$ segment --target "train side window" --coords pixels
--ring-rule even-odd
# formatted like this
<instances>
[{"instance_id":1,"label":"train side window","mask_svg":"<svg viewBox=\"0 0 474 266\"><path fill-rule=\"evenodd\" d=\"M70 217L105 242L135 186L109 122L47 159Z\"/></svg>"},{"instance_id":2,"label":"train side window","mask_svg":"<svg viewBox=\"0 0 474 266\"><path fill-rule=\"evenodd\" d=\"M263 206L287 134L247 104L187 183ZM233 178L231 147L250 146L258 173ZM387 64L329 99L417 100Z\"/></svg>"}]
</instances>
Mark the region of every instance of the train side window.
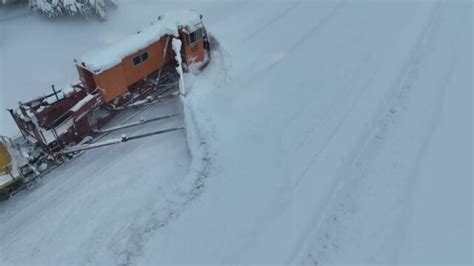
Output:
<instances>
[{"instance_id":1,"label":"train side window","mask_svg":"<svg viewBox=\"0 0 474 266\"><path fill-rule=\"evenodd\" d=\"M149 57L148 52L144 52L144 53L140 55L133 58L133 63L135 66L147 60L148 60Z\"/></svg>"},{"instance_id":2,"label":"train side window","mask_svg":"<svg viewBox=\"0 0 474 266\"><path fill-rule=\"evenodd\" d=\"M141 56L137 56L133 58L133 64L136 65L140 64L141 62Z\"/></svg>"},{"instance_id":3,"label":"train side window","mask_svg":"<svg viewBox=\"0 0 474 266\"><path fill-rule=\"evenodd\" d=\"M189 35L189 43L191 44L199 40L203 37L202 28L199 28L199 29L195 31L190 34Z\"/></svg>"},{"instance_id":4,"label":"train side window","mask_svg":"<svg viewBox=\"0 0 474 266\"><path fill-rule=\"evenodd\" d=\"M149 58L148 53L149 52L146 52L142 54L141 57L141 61L143 62L147 60L148 60L148 56Z\"/></svg>"}]
</instances>

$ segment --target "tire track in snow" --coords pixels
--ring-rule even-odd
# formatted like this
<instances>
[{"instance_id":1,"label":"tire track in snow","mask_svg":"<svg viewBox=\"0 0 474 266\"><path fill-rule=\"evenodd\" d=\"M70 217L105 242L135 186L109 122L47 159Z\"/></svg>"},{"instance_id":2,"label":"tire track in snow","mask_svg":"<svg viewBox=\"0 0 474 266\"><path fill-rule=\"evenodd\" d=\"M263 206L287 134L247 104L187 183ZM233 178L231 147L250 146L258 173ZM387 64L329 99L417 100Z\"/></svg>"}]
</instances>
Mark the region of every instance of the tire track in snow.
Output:
<instances>
[{"instance_id":1,"label":"tire track in snow","mask_svg":"<svg viewBox=\"0 0 474 266\"><path fill-rule=\"evenodd\" d=\"M334 8L333 8L324 16L311 27L309 31L313 36L319 31L333 19L337 16L338 12L345 6L347 0L343 0L338 2ZM235 251L235 254L228 256L227 261L234 261L234 259L240 257L241 254L251 249L255 243L255 239L258 234L260 227L253 229L254 238L247 241L245 246L240 249ZM297 48L305 43L309 39L306 31L305 35L297 40L291 47L292 47L289 52L288 55L292 54L295 50ZM265 224L270 221L279 214L277 211L271 211L268 213L262 214L261 224ZM274 67L282 62L283 60L274 63L264 70L269 71ZM374 72L369 79L369 83L375 74ZM368 60L371 56L369 53L365 58ZM287 204L290 201L286 201ZM252 80L253 78L249 79ZM261 75L258 76L261 77Z\"/></svg>"},{"instance_id":2,"label":"tire track in snow","mask_svg":"<svg viewBox=\"0 0 474 266\"><path fill-rule=\"evenodd\" d=\"M253 75L250 75L248 79L243 82L243 86L249 86L251 82L258 78L262 78L265 74L270 72L273 68L285 61L285 59L292 55L296 50L299 47L305 43L311 35L313 39L317 32L318 32L330 21L335 18L337 14L343 7L346 3L347 0L342 0L337 2L336 6L325 16L319 20L301 37L289 47L290 48L285 49L286 54L273 61L273 62L253 73Z\"/></svg>"},{"instance_id":3,"label":"tire track in snow","mask_svg":"<svg viewBox=\"0 0 474 266\"><path fill-rule=\"evenodd\" d=\"M336 115L340 118L328 135L321 147L314 151L309 161L301 173L292 177L291 190L294 190L299 184L302 178L307 174L314 162L318 159L320 155L324 153L330 145L337 134L345 124L358 104L367 91L369 86L372 82L377 74L379 65L376 65L366 79L360 81L361 85L358 84L360 80L356 80L357 86L348 86L347 92L351 95L352 100L344 105L349 106L342 115ZM296 147L295 152L307 145L309 141L313 136L319 125L324 125L331 121L330 116L326 116L320 123L315 125L305 133L305 137L301 139ZM358 65L357 69L362 70L367 63L375 59L375 50L370 48L366 55L362 58L362 62ZM304 106L300 111L295 113L287 122L288 124L295 120L297 116L304 112ZM331 111L327 113L333 114L342 107L334 105ZM353 95L349 91L360 91ZM353 76L359 76L359 71Z\"/></svg>"},{"instance_id":4,"label":"tire track in snow","mask_svg":"<svg viewBox=\"0 0 474 266\"><path fill-rule=\"evenodd\" d=\"M444 78L440 84L440 88L433 93L437 93L436 101L435 105L436 107L432 115L429 119L429 129L426 137L420 148L420 152L416 158L413 168L411 171L411 177L414 181L414 183L407 192L405 197L407 202L414 202L415 198L415 193L420 185L418 176L420 175L421 171L420 166L425 155L430 145L433 141L433 136L440 123L446 98L447 87L451 85L456 75L456 71L459 67L458 62L461 56L466 56L460 54L458 50L451 51L452 55L447 65L450 66ZM402 231L403 238L400 238L395 253L395 258L396 263L399 263L399 256L402 251L404 242L406 239L408 232L405 226ZM413 204L407 206L404 215L406 217L412 218L415 209ZM457 23L461 25L463 17L468 21L470 21L471 17L469 10L465 10L464 17L459 15ZM450 40L458 43L463 43L465 36L461 36L460 31L458 34L458 40ZM460 25L455 28L463 28ZM412 219L404 219L406 221Z\"/></svg>"},{"instance_id":5,"label":"tire track in snow","mask_svg":"<svg viewBox=\"0 0 474 266\"><path fill-rule=\"evenodd\" d=\"M360 92L351 103L349 108L337 124L332 130L325 142L317 151L312 154L310 162L297 177L292 177L291 179L292 181L290 190L294 190L300 183L303 177L307 175L313 164L313 162L317 160L328 148L337 134L345 124L354 110L369 86L368 86L373 80L376 74L376 71L373 71L369 78L367 80L362 87L366 89L359 90ZM316 131L317 127L313 127L312 129L305 139L301 142L297 148L297 150L304 146L308 140L311 135Z\"/></svg>"},{"instance_id":6,"label":"tire track in snow","mask_svg":"<svg viewBox=\"0 0 474 266\"><path fill-rule=\"evenodd\" d=\"M289 52L291 54L299 47L307 41L310 37L313 38L318 31L319 33L321 29L334 18L337 13L346 5L347 0L342 0L338 2L337 3L337 4L333 10L326 16L324 17L317 23L306 32L302 37L298 39L290 49Z\"/></svg>"},{"instance_id":7,"label":"tire track in snow","mask_svg":"<svg viewBox=\"0 0 474 266\"><path fill-rule=\"evenodd\" d=\"M329 125L333 128L329 134L325 134L321 137L327 140L322 141L312 157L317 157L324 151L345 122L368 88L377 72L381 67L376 60L375 50L380 44L380 43L374 45L366 46L369 52L363 51L365 55L362 59L362 61L356 68L352 76L356 78L339 94L345 103L341 103L341 99L339 99L326 109L326 115L321 118L317 116L315 112L310 116L302 116L311 111L312 101L302 106L289 117L286 121L290 128L298 123L302 123L302 119L298 120L299 117L305 117L304 123L308 123L313 126L308 127L297 141L295 148L290 151L296 153L306 146L311 145L311 141L316 133L320 126ZM368 74L369 77L362 79L358 79L365 70L365 66L371 63L377 65L372 72ZM367 29L361 29L361 32L354 39L356 40L362 38L364 31L367 32ZM355 45L352 39L347 42ZM281 146L284 146L283 140L283 136ZM351 101L346 101L348 99Z\"/></svg>"},{"instance_id":8,"label":"tire track in snow","mask_svg":"<svg viewBox=\"0 0 474 266\"><path fill-rule=\"evenodd\" d=\"M401 110L410 96L410 93L417 78L419 67L427 55L427 47L437 25L440 9L439 3L432 11L427 23L411 51L410 57L403 67L399 77L391 90L391 95L388 101L388 105L382 104L379 111L373 120L373 126L370 128L359 137L359 146L355 148L350 156L351 160L345 164L346 166L340 169L336 179L338 180L335 187L328 198L326 206L322 213L315 214L313 224L316 224L315 229L309 234L305 238L297 248L295 248L294 255L288 263L310 262L317 265L322 260L324 260L327 250L331 248L330 237L328 232L321 231L324 227L324 223L335 223L339 220L337 215L333 216L334 211L340 215L351 214L354 210L354 206L351 202L351 198L350 194L352 182L357 182L355 176L362 175L366 172L371 162L376 158L378 153L383 145L386 137L390 132L391 127L396 123ZM332 248L337 249L337 244L332 243ZM316 255L311 251L315 249L319 252ZM300 178L304 177L308 171L305 171ZM349 194L345 194L344 191L349 191ZM313 161L317 160L317 156ZM307 168L310 169L311 165ZM449 76L445 80L449 79Z\"/></svg>"},{"instance_id":9,"label":"tire track in snow","mask_svg":"<svg viewBox=\"0 0 474 266\"><path fill-rule=\"evenodd\" d=\"M245 43L254 38L255 36L269 28L271 25L277 22L288 15L289 13L295 9L301 4L302 0L296 2L291 4L290 6L286 8L281 12L274 16L269 20L267 22L263 23L263 25L252 32L246 37L242 40L242 43Z\"/></svg>"}]
</instances>

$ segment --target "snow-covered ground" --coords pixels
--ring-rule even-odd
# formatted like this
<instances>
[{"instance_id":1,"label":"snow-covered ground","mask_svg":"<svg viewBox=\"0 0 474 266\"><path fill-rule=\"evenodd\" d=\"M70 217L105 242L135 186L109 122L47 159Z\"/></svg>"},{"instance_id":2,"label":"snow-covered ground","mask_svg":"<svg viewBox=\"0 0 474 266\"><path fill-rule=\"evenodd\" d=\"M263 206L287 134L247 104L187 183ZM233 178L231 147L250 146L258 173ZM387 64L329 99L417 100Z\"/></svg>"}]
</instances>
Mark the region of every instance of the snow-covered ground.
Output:
<instances>
[{"instance_id":1,"label":"snow-covered ground","mask_svg":"<svg viewBox=\"0 0 474 266\"><path fill-rule=\"evenodd\" d=\"M218 1L169 2L124 0L106 23L65 19L50 22L35 16L22 16L22 10L0 10L0 91L2 110L18 101L48 91L50 84L65 85L77 79L71 59L98 45L114 42L145 25L163 11L179 8L195 8L204 14L207 27L220 41L208 68L198 76L188 75L184 83L191 90L188 101L207 151L207 177L199 192L183 189L190 164L184 133L177 133L87 152L42 180L38 186L0 205L0 263L90 264L225 263L318 263L444 263L472 263L472 7L471 1ZM176 104L172 102L147 110L142 116L178 111ZM14 135L14 128L5 112L1 117L1 133ZM180 119L152 126L161 128L183 123ZM148 131L148 127L133 130Z\"/></svg>"}]
</instances>

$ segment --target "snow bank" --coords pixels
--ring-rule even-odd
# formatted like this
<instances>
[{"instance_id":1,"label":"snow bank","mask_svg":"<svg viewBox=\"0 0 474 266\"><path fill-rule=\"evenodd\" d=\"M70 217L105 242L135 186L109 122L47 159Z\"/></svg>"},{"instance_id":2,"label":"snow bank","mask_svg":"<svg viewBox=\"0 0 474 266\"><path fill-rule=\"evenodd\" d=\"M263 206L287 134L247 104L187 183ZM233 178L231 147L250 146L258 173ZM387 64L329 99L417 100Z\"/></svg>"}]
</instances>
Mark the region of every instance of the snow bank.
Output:
<instances>
[{"instance_id":1,"label":"snow bank","mask_svg":"<svg viewBox=\"0 0 474 266\"><path fill-rule=\"evenodd\" d=\"M158 21L153 23L148 27L117 43L101 49L91 51L77 60L78 64L92 72L99 73L104 71L120 63L123 58L140 50L159 40L162 36L171 35L178 37L178 27L186 27L191 31L202 24L198 13L192 10L185 10L183 11L169 12L162 16L158 17Z\"/></svg>"},{"instance_id":2,"label":"snow bank","mask_svg":"<svg viewBox=\"0 0 474 266\"><path fill-rule=\"evenodd\" d=\"M191 192L195 187L199 188L203 177L207 176L207 171L208 153L205 146L206 142L204 137L202 136L195 117L193 107L190 101L190 88L185 86L182 64L181 51L181 41L178 39L173 39L172 46L176 56L175 57L178 63L177 70L180 76L179 84L180 90L180 102L186 129L186 138L188 150L191 160L188 172L181 185L182 192L186 193Z\"/></svg>"},{"instance_id":3,"label":"snow bank","mask_svg":"<svg viewBox=\"0 0 474 266\"><path fill-rule=\"evenodd\" d=\"M190 157L191 157L191 161L188 172L181 186L182 192L188 192L199 186L203 178L207 176L209 156L206 147L205 137L203 137L196 121L193 108L187 96L180 96L181 100L181 106L183 111L184 121L186 128L186 139Z\"/></svg>"}]
</instances>

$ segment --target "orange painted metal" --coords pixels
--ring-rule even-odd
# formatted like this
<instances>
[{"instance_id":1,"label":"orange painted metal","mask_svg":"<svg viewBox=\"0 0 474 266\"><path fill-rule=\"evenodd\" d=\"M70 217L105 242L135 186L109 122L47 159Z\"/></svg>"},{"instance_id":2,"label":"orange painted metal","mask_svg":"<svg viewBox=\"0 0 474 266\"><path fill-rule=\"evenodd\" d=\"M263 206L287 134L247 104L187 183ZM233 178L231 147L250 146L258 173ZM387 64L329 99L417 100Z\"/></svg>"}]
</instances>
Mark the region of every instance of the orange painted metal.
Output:
<instances>
[{"instance_id":1,"label":"orange painted metal","mask_svg":"<svg viewBox=\"0 0 474 266\"><path fill-rule=\"evenodd\" d=\"M204 61L205 57L204 52L205 51L204 46L204 39L202 39L198 40L191 44L188 43L188 39L187 37L183 38L187 41L184 42L184 53L187 66L192 64Z\"/></svg>"},{"instance_id":2,"label":"orange painted metal","mask_svg":"<svg viewBox=\"0 0 474 266\"><path fill-rule=\"evenodd\" d=\"M146 77L158 71L173 61L173 55L171 45L171 40L172 36L166 35L147 47L127 56L120 61L122 62L100 73L92 73L86 69L78 65L78 71L81 79L87 87L89 92L99 89L104 102L108 103L126 92L134 84L142 80ZM183 43L183 55L187 65L204 61L205 59L205 48L204 39L199 39L190 45L187 33L180 31L180 38ZM133 59L138 56L140 56L145 53L149 54L147 59L138 64L134 64Z\"/></svg>"},{"instance_id":3,"label":"orange painted metal","mask_svg":"<svg viewBox=\"0 0 474 266\"><path fill-rule=\"evenodd\" d=\"M89 90L91 92L98 88L102 96L104 102L110 102L127 91L130 86L157 71L171 61L170 52L164 59L164 53L167 40L168 36L165 36L147 47L127 56L122 59L121 63L111 68L99 73L93 73L79 66L78 69L81 80L85 83ZM132 62L134 58L141 55L146 52L148 55L148 59L136 65ZM171 48L167 50L171 52ZM171 41L167 43L170 45Z\"/></svg>"},{"instance_id":4,"label":"orange painted metal","mask_svg":"<svg viewBox=\"0 0 474 266\"><path fill-rule=\"evenodd\" d=\"M128 89L128 85L126 81L125 76L123 69L122 64L119 64L115 66L98 74L94 75L94 79L101 94L104 102L110 102L127 91Z\"/></svg>"},{"instance_id":5,"label":"orange painted metal","mask_svg":"<svg viewBox=\"0 0 474 266\"><path fill-rule=\"evenodd\" d=\"M163 67L169 62L170 58L163 58L164 54L165 48L167 41L168 36L164 36L158 41L150 45L146 48L139 51L128 56L123 59L121 64L123 69L127 86L129 86L141 80L156 71ZM135 66L132 59L141 55L146 52L148 55L148 59L145 61ZM167 50L171 52L171 49ZM172 43L170 41L168 43ZM167 59L168 61L164 60Z\"/></svg>"},{"instance_id":6,"label":"orange painted metal","mask_svg":"<svg viewBox=\"0 0 474 266\"><path fill-rule=\"evenodd\" d=\"M97 85L94 79L94 75L91 72L84 68L80 66L76 65L76 67L78 71L80 79L86 87L89 93L92 93L97 87Z\"/></svg>"}]
</instances>

